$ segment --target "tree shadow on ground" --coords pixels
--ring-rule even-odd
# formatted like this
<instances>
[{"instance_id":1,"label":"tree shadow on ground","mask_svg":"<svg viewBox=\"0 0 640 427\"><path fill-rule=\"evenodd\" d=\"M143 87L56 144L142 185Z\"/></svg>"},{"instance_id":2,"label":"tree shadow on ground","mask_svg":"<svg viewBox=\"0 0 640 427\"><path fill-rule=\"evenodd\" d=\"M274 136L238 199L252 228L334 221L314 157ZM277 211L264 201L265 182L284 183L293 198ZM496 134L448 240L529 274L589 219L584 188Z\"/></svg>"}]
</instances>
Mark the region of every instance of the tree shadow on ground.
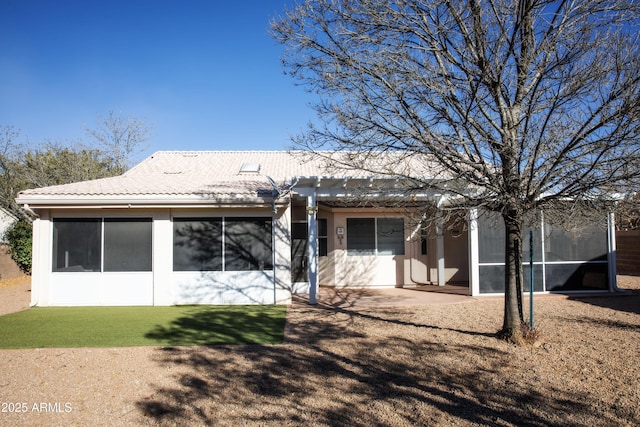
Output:
<instances>
[{"instance_id":1,"label":"tree shadow on ground","mask_svg":"<svg viewBox=\"0 0 640 427\"><path fill-rule=\"evenodd\" d=\"M573 414L581 414L582 419L597 419L605 424L615 424L614 420L592 408L588 395L575 393L549 385L541 388L533 379L521 382L509 371L514 369L509 348L486 334L427 325L393 317L393 311L387 310L382 316L331 309L293 308L288 319L286 344L274 346L168 347L158 350L154 361L173 370L171 385L158 385L152 395L137 402L142 415L163 424L173 422L183 425L284 425L297 424L366 426L439 425L577 425ZM378 328L389 321L392 330L388 333Z\"/></svg>"},{"instance_id":2,"label":"tree shadow on ground","mask_svg":"<svg viewBox=\"0 0 640 427\"><path fill-rule=\"evenodd\" d=\"M230 344L249 344L256 343L265 344L282 343L285 318L282 312L283 308L279 306L253 306L248 310L241 306L218 307L194 306L182 316L175 319L168 326L158 325L152 330L145 334L145 337L155 340L162 345L207 345Z\"/></svg>"}]
</instances>

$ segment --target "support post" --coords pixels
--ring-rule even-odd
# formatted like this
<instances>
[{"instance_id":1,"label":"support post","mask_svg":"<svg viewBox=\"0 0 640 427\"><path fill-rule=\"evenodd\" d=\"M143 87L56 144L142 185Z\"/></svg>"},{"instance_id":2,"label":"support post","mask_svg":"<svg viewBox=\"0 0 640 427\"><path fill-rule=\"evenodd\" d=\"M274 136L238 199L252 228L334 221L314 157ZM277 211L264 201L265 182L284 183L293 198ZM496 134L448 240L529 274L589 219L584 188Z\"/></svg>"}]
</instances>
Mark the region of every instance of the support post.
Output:
<instances>
[{"instance_id":1,"label":"support post","mask_svg":"<svg viewBox=\"0 0 640 427\"><path fill-rule=\"evenodd\" d=\"M313 305L317 304L318 282L318 266L317 233L317 209L316 192L312 191L307 197L307 212L308 234L308 244L307 248L308 268L309 290L309 304Z\"/></svg>"},{"instance_id":2,"label":"support post","mask_svg":"<svg viewBox=\"0 0 640 427\"><path fill-rule=\"evenodd\" d=\"M474 208L469 210L469 231L468 235L469 247L469 271L470 293L472 296L476 296L480 294L479 273L479 252L478 229L478 210Z\"/></svg>"},{"instance_id":3,"label":"support post","mask_svg":"<svg viewBox=\"0 0 640 427\"><path fill-rule=\"evenodd\" d=\"M437 268L437 278L438 286L445 286L445 267L444 244L444 229L442 219L438 219L438 222L436 226L436 246Z\"/></svg>"},{"instance_id":4,"label":"support post","mask_svg":"<svg viewBox=\"0 0 640 427\"><path fill-rule=\"evenodd\" d=\"M611 211L608 216L607 245L608 249L607 253L608 269L609 289L611 292L619 290L617 286L617 270L616 261L617 263L616 254L616 237L615 214Z\"/></svg>"}]
</instances>

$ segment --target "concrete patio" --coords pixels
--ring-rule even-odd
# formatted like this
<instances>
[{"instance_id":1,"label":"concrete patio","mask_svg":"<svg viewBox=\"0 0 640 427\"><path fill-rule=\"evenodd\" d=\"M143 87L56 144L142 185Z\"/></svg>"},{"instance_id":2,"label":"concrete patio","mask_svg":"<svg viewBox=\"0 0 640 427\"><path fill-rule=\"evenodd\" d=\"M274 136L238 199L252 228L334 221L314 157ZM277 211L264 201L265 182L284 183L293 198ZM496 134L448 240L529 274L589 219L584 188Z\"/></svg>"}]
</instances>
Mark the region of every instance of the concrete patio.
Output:
<instances>
[{"instance_id":1,"label":"concrete patio","mask_svg":"<svg viewBox=\"0 0 640 427\"><path fill-rule=\"evenodd\" d=\"M391 306L405 306L439 304L454 304L474 301L476 298L469 296L469 286L446 285L441 287L433 285L425 285L424 286L397 288L363 288L359 289L347 288L341 288L321 286L317 295L318 305L332 307L349 307L370 306L374 307ZM308 304L308 295L293 295L293 303L302 304Z\"/></svg>"}]
</instances>

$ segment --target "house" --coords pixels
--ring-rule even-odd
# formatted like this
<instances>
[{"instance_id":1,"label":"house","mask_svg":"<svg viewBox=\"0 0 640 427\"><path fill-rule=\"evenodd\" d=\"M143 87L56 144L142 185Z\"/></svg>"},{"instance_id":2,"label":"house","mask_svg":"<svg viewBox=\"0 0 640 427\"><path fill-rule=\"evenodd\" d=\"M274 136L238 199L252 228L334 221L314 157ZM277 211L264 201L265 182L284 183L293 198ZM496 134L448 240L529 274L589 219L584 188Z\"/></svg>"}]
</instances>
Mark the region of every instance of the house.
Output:
<instances>
[{"instance_id":1,"label":"house","mask_svg":"<svg viewBox=\"0 0 640 427\"><path fill-rule=\"evenodd\" d=\"M328 159L311 158L299 152L271 151L159 151L118 177L22 191L16 201L35 216L33 232L32 305L46 306L67 305L277 304L290 302L293 292L309 293L310 302L314 302L320 285L343 287L400 287L453 284L466 286L470 295L502 293L504 235L499 224L473 210L464 213L464 228L441 222L437 227L421 227L420 216L425 207L441 204L443 195L434 191L406 189L402 176L428 176L435 169L427 162L393 152L380 155L397 157L398 176L378 176L365 166L356 170L343 167L339 157L350 153L329 153ZM613 289L615 283L614 243L606 230L592 228L576 235L543 223L537 230L534 289L541 292L572 289Z\"/></svg>"},{"instance_id":2,"label":"house","mask_svg":"<svg viewBox=\"0 0 640 427\"><path fill-rule=\"evenodd\" d=\"M0 243L6 243L5 234L7 231L18 219L15 215L6 209L0 207Z\"/></svg>"}]
</instances>

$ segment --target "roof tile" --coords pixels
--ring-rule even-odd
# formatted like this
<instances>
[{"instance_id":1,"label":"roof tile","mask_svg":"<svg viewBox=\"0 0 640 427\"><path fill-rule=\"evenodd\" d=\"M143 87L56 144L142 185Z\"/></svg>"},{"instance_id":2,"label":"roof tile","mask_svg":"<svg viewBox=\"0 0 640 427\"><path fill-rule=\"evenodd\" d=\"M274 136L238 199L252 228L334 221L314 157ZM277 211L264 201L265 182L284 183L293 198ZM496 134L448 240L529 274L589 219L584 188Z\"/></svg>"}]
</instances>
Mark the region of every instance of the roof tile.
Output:
<instances>
[{"instance_id":1,"label":"roof tile","mask_svg":"<svg viewBox=\"0 0 640 427\"><path fill-rule=\"evenodd\" d=\"M279 184L284 184L294 177L369 177L379 175L372 172L380 167L367 167L367 161L370 164L384 162L392 165L401 174L406 173L407 169L424 171L428 170L426 165L399 153L386 153L380 157L351 153L327 152L320 157L297 151L158 151L122 175L114 177L55 186L26 190L20 193L18 199L25 201L43 196L57 197L116 196L199 196L203 195L230 196L255 196L257 192L272 189L267 176ZM260 164L259 173L241 173L242 165L247 163ZM359 156L364 160L361 168L351 168L344 165L357 160ZM349 158L348 162L344 161L345 157Z\"/></svg>"}]
</instances>

